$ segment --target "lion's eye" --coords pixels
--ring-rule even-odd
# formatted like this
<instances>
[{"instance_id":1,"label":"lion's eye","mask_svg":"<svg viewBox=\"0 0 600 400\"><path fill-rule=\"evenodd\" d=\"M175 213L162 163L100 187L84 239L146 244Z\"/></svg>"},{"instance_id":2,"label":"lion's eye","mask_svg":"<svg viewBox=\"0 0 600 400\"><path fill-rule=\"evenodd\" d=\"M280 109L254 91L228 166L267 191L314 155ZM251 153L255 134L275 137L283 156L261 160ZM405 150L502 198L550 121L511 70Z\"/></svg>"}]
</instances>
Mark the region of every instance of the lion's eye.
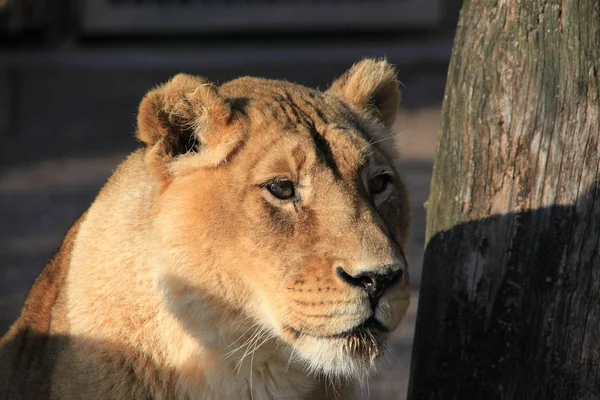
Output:
<instances>
[{"instance_id":1,"label":"lion's eye","mask_svg":"<svg viewBox=\"0 0 600 400\"><path fill-rule=\"evenodd\" d=\"M369 190L371 195L383 193L387 188L390 181L389 175L385 174L381 174L372 178L369 183Z\"/></svg>"},{"instance_id":2,"label":"lion's eye","mask_svg":"<svg viewBox=\"0 0 600 400\"><path fill-rule=\"evenodd\" d=\"M267 190L274 196L282 200L286 200L291 198L295 195L294 184L290 181L281 180L283 181L275 181L267 184Z\"/></svg>"}]
</instances>

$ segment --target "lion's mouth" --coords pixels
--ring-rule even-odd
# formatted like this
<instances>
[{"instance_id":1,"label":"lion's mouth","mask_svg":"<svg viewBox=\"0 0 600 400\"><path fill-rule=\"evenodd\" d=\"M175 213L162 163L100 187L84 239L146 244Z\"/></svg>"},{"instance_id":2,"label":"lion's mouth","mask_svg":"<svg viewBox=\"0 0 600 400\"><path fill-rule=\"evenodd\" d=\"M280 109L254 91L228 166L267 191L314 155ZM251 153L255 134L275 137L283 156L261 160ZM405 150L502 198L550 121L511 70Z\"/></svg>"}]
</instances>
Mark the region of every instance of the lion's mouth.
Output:
<instances>
[{"instance_id":1,"label":"lion's mouth","mask_svg":"<svg viewBox=\"0 0 600 400\"><path fill-rule=\"evenodd\" d=\"M376 319L373 317L371 317L362 323L346 331L339 333L327 336L319 336L325 338L358 338L363 337L366 335L377 335L389 332L389 329Z\"/></svg>"},{"instance_id":2,"label":"lion's mouth","mask_svg":"<svg viewBox=\"0 0 600 400\"><path fill-rule=\"evenodd\" d=\"M352 328L342 332L328 335L317 335L311 334L297 330L294 328L289 326L285 327L297 338L303 336L310 336L317 339L344 339L359 338L367 336L377 336L384 333L388 333L389 329L380 322L375 317L369 317L368 319Z\"/></svg>"},{"instance_id":3,"label":"lion's mouth","mask_svg":"<svg viewBox=\"0 0 600 400\"><path fill-rule=\"evenodd\" d=\"M336 355L343 354L352 358L353 360L362 362L368 365L372 366L377 358L383 354L386 334L391 330L373 317L369 318L352 328L338 333L326 335L317 335L297 330L289 326L285 327L285 330L292 340L301 346L304 346L316 340L322 344L329 344L337 349L342 349L341 354L336 351Z\"/></svg>"}]
</instances>

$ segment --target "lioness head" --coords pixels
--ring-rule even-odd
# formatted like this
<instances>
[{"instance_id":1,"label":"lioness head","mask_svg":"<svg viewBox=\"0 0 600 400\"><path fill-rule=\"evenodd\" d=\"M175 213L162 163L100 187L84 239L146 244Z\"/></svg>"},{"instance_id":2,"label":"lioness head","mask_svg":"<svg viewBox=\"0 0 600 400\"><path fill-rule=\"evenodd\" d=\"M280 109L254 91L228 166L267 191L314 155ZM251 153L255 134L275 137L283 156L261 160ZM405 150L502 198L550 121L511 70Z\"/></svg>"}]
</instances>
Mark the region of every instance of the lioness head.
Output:
<instances>
[{"instance_id":1,"label":"lioness head","mask_svg":"<svg viewBox=\"0 0 600 400\"><path fill-rule=\"evenodd\" d=\"M386 61L365 60L355 65L324 93L287 82L245 77L217 86L201 78L181 74L146 95L141 104L138 120L138 137L147 145L145 160L157 183L152 261L157 270L157 287L162 291L166 304L182 324L207 347L224 348L239 339L239 345L258 332L275 343L272 352L282 352L316 372L347 378L361 377L381 353L386 335L398 325L409 305L408 273L402 250L408 236L409 210L406 190L393 165L394 150L390 130L398 108L399 92L395 71Z\"/></svg>"}]
</instances>

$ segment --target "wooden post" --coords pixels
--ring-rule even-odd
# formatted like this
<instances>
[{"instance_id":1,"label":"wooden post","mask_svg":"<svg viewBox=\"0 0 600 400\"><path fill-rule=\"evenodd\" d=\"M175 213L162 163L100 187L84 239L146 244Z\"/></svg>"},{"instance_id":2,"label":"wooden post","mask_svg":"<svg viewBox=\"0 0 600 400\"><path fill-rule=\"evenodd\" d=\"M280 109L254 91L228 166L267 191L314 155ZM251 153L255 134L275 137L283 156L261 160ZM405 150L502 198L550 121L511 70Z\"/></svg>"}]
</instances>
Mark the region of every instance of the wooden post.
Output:
<instances>
[{"instance_id":1,"label":"wooden post","mask_svg":"<svg viewBox=\"0 0 600 400\"><path fill-rule=\"evenodd\" d=\"M471 400L600 399L600 1L522 0L487 1L465 0L455 41L444 101L441 134L439 139L428 206L426 247L408 399Z\"/></svg>"}]
</instances>

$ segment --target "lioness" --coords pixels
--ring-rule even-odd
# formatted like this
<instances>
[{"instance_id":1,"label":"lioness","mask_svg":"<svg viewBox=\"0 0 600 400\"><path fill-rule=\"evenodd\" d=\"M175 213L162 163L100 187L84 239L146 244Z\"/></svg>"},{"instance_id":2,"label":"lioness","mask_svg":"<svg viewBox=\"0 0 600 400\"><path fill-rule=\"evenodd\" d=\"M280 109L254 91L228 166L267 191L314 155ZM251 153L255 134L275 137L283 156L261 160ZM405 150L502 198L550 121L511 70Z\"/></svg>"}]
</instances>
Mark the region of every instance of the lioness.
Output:
<instances>
[{"instance_id":1,"label":"lioness","mask_svg":"<svg viewBox=\"0 0 600 400\"><path fill-rule=\"evenodd\" d=\"M146 145L123 161L91 206L70 229L59 250L35 282L19 318L0 342L0 394L7 399L184 399L305 399L350 397L353 383L364 380L383 351L386 336L399 324L409 304L408 276L402 249L408 237L409 211L406 189L393 166L394 154L390 131L400 100L395 70L384 60L365 60L352 67L324 93L287 82L246 77L216 86L205 79L181 74L145 95L139 108L137 136Z\"/></svg>"}]
</instances>

